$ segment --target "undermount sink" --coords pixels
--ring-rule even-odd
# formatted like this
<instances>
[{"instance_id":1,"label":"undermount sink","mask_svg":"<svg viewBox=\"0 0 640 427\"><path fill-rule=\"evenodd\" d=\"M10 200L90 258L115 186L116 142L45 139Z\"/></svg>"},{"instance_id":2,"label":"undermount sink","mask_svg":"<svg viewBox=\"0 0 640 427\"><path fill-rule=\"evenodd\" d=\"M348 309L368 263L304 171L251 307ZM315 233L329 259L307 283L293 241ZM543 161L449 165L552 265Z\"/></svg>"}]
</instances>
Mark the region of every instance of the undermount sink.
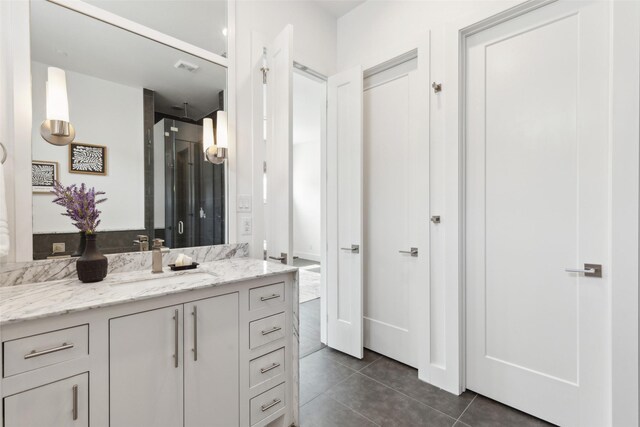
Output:
<instances>
[{"instance_id":1,"label":"undermount sink","mask_svg":"<svg viewBox=\"0 0 640 427\"><path fill-rule=\"evenodd\" d=\"M168 270L161 273L153 273L145 271L135 272L123 274L117 274L107 277L104 281L111 285L123 285L128 284L153 282L158 284L168 282L172 282L176 280L206 280L211 279L211 275L205 272L191 270L176 272Z\"/></svg>"}]
</instances>

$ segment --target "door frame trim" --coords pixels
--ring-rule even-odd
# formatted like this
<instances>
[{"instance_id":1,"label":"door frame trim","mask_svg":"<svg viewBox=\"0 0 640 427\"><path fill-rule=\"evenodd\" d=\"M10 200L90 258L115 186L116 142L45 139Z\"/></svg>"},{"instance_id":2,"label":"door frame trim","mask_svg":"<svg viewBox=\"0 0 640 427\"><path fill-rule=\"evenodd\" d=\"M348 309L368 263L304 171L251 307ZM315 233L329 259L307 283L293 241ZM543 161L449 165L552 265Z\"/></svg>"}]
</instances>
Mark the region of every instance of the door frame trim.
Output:
<instances>
[{"instance_id":1,"label":"door frame trim","mask_svg":"<svg viewBox=\"0 0 640 427\"><path fill-rule=\"evenodd\" d=\"M639 420L638 355L638 290L639 228L638 217L640 201L640 152L638 145L640 132L637 119L640 115L640 92L638 78L640 71L640 5L636 2L618 2L609 0L610 16L610 147L610 221L609 225L612 270L610 352L612 376L610 384L611 398L608 403L612 425L637 425ZM436 385L458 395L465 390L465 326L464 211L464 173L465 169L464 148L464 58L466 38L477 32L551 3L557 0L528 0L491 16L479 14L445 26L445 82L447 101L445 105L445 210L448 217L454 220L443 223L447 238L445 251L446 325L446 375Z\"/></svg>"}]
</instances>

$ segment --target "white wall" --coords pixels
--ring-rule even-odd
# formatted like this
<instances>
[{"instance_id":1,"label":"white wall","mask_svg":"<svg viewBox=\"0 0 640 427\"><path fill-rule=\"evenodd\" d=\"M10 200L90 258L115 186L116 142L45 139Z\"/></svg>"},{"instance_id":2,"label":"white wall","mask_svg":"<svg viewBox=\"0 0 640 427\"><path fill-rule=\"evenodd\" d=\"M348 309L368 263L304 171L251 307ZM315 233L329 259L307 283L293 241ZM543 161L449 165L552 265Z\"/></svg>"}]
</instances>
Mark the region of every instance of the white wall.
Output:
<instances>
[{"instance_id":1,"label":"white wall","mask_svg":"<svg viewBox=\"0 0 640 427\"><path fill-rule=\"evenodd\" d=\"M237 153L236 190L238 195L252 195L252 210L253 234L245 237L238 229L238 242L250 242L252 256L261 258L262 242L264 236L262 195L262 159L254 156L257 145L264 143L258 140L254 141L253 134L256 118L253 113L261 110L260 100L254 92L254 80L259 77L252 73L254 66L252 56L258 47L256 42L252 43L253 32L258 33L264 37L263 43L269 42L288 24L293 25L293 52L294 60L326 75L334 74L336 67L336 37L337 23L335 17L311 1L247 1L236 2L236 64L237 106L236 147Z\"/></svg>"},{"instance_id":2,"label":"white wall","mask_svg":"<svg viewBox=\"0 0 640 427\"><path fill-rule=\"evenodd\" d=\"M76 130L76 142L107 146L107 175L69 174L69 148L54 146L43 140L39 133L40 124L45 118L45 85L47 78L47 65L32 61L32 96L33 102L32 159L58 162L60 182L64 185L84 183L106 193L107 201L99 207L103 211L98 231L138 229L144 228L144 213L143 88L134 88L73 72L66 72L70 120ZM33 193L33 233L77 232L68 217L61 215L63 208L52 203L54 196L47 194Z\"/></svg>"},{"instance_id":3,"label":"white wall","mask_svg":"<svg viewBox=\"0 0 640 427\"><path fill-rule=\"evenodd\" d=\"M321 253L321 163L322 110L325 106L325 83L321 82L298 73L294 73L293 80L293 233L294 255L304 259L320 261Z\"/></svg>"}]
</instances>

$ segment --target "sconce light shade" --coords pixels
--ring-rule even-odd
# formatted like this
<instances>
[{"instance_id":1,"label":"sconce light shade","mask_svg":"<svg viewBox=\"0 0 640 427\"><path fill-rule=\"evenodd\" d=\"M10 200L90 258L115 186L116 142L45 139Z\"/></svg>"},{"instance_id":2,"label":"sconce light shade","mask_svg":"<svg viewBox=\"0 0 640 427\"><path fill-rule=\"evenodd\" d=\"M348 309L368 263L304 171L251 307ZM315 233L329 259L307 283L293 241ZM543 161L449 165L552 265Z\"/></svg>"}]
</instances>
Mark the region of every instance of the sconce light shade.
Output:
<instances>
[{"instance_id":1,"label":"sconce light shade","mask_svg":"<svg viewBox=\"0 0 640 427\"><path fill-rule=\"evenodd\" d=\"M214 140L213 120L210 118L203 118L203 149L205 154L208 149L213 147L215 145Z\"/></svg>"},{"instance_id":2,"label":"sconce light shade","mask_svg":"<svg viewBox=\"0 0 640 427\"><path fill-rule=\"evenodd\" d=\"M215 143L213 139L213 120L208 118L203 119L203 147L206 160L213 164L222 164L227 156L228 141L227 124L227 116L225 111L218 111L216 117L216 128Z\"/></svg>"},{"instance_id":3,"label":"sconce light shade","mask_svg":"<svg viewBox=\"0 0 640 427\"><path fill-rule=\"evenodd\" d=\"M216 144L218 148L223 148L228 149L228 141L227 118L227 113L224 111L217 111L216 116L217 120L216 133Z\"/></svg>"},{"instance_id":4,"label":"sconce light shade","mask_svg":"<svg viewBox=\"0 0 640 427\"><path fill-rule=\"evenodd\" d=\"M69 109L67 93L66 78L64 70L54 67L48 67L48 80L46 83L46 119L42 124L40 129L42 137L51 144L63 146L67 145L73 141L75 137L75 130L69 122Z\"/></svg>"}]
</instances>

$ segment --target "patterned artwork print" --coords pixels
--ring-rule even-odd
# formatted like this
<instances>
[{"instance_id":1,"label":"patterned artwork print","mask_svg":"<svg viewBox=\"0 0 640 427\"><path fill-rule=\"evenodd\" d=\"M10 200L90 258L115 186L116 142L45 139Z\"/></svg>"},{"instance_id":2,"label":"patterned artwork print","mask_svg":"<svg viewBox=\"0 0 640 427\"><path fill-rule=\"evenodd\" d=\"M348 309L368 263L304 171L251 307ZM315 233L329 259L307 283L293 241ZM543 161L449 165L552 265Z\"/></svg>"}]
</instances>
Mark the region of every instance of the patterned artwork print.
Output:
<instances>
[{"instance_id":1,"label":"patterned artwork print","mask_svg":"<svg viewBox=\"0 0 640 427\"><path fill-rule=\"evenodd\" d=\"M106 147L100 146L95 146L76 144L71 144L70 168L70 172L83 173L105 174L105 161Z\"/></svg>"},{"instance_id":2,"label":"patterned artwork print","mask_svg":"<svg viewBox=\"0 0 640 427\"><path fill-rule=\"evenodd\" d=\"M41 186L52 187L55 180L55 169L54 165L48 164L32 164L32 186Z\"/></svg>"}]
</instances>

